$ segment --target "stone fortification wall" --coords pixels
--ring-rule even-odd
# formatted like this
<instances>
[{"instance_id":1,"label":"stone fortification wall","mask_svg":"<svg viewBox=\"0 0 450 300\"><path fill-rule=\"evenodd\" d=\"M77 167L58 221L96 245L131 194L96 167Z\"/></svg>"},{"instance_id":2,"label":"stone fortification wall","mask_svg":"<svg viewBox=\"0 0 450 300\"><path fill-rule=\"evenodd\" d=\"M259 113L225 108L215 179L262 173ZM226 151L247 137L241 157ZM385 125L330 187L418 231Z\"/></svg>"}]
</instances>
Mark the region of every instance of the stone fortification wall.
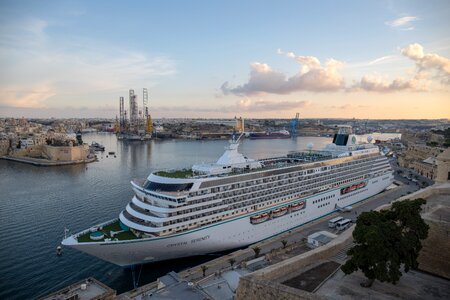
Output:
<instances>
[{"instance_id":1,"label":"stone fortification wall","mask_svg":"<svg viewBox=\"0 0 450 300\"><path fill-rule=\"evenodd\" d=\"M449 235L450 229L450 224L443 221L439 222L439 221L426 220L426 222L430 227L428 237L422 244L423 247L418 258L419 265L419 269L445 278L450 279L450 239Z\"/></svg>"},{"instance_id":2,"label":"stone fortification wall","mask_svg":"<svg viewBox=\"0 0 450 300\"><path fill-rule=\"evenodd\" d=\"M81 160L86 159L89 153L89 149L87 145L73 146L74 147L64 146L54 146L44 145L42 153L44 157L48 157L48 159L55 161L66 161Z\"/></svg>"},{"instance_id":3,"label":"stone fortification wall","mask_svg":"<svg viewBox=\"0 0 450 300\"><path fill-rule=\"evenodd\" d=\"M328 259L336 254L352 242L352 233L355 227L353 226L326 245L322 246L310 251L283 261L279 263L257 271L241 278L236 293L236 298L244 300L263 299L323 299L316 295L277 283L280 279L284 280L295 275L307 266L324 259Z\"/></svg>"}]
</instances>

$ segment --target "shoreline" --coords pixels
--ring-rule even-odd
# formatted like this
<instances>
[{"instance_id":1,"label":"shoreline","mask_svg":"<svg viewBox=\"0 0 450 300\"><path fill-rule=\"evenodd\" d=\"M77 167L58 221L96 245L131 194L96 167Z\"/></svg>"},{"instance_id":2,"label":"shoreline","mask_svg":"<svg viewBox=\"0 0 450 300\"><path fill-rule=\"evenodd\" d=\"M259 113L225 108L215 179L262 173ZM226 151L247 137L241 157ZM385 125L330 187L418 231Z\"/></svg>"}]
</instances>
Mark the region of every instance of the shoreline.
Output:
<instances>
[{"instance_id":1,"label":"shoreline","mask_svg":"<svg viewBox=\"0 0 450 300\"><path fill-rule=\"evenodd\" d=\"M60 166L79 164L89 163L93 162L97 160L97 158L95 155L94 157L81 160L67 161L52 161L44 159L33 158L29 157L18 157L6 156L2 156L0 159L2 159L15 162L23 163L41 167Z\"/></svg>"}]
</instances>

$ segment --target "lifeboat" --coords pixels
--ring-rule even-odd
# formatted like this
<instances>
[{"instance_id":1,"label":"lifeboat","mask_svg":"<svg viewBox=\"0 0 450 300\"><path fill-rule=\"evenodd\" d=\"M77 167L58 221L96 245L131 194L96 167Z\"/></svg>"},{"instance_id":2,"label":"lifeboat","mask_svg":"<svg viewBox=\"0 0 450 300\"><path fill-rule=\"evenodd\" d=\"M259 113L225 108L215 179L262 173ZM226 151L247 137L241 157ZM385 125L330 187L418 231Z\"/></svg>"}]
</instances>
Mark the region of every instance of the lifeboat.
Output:
<instances>
[{"instance_id":1,"label":"lifeboat","mask_svg":"<svg viewBox=\"0 0 450 300\"><path fill-rule=\"evenodd\" d=\"M362 183L359 183L357 187L360 188L366 187L365 186L365 182L360 182Z\"/></svg>"},{"instance_id":2,"label":"lifeboat","mask_svg":"<svg viewBox=\"0 0 450 300\"><path fill-rule=\"evenodd\" d=\"M291 210L293 211L297 211L303 209L305 206L305 201L300 201L302 202L293 203L291 206Z\"/></svg>"},{"instance_id":3,"label":"lifeboat","mask_svg":"<svg viewBox=\"0 0 450 300\"><path fill-rule=\"evenodd\" d=\"M282 207L278 209L276 209L273 211L272 212L272 216L276 218L277 217L279 217L287 213L288 211L288 207Z\"/></svg>"},{"instance_id":4,"label":"lifeboat","mask_svg":"<svg viewBox=\"0 0 450 300\"><path fill-rule=\"evenodd\" d=\"M263 213L263 214L250 217L250 220L251 224L259 224L264 222L268 220L269 218L269 214L267 213Z\"/></svg>"},{"instance_id":5,"label":"lifeboat","mask_svg":"<svg viewBox=\"0 0 450 300\"><path fill-rule=\"evenodd\" d=\"M349 190L349 192L351 192L357 189L357 185L352 185Z\"/></svg>"}]
</instances>

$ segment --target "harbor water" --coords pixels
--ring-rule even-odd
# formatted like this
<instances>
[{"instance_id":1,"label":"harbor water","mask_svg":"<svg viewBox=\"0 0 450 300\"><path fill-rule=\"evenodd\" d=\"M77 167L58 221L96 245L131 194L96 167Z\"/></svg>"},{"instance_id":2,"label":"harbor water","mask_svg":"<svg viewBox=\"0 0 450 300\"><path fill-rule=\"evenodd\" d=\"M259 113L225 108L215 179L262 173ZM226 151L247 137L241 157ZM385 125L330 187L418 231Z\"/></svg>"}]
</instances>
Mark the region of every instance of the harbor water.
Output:
<instances>
[{"instance_id":1,"label":"harbor water","mask_svg":"<svg viewBox=\"0 0 450 300\"><path fill-rule=\"evenodd\" d=\"M98 162L82 165L51 167L40 167L8 161L0 160L0 299L31 299L42 296L87 277L92 276L116 290L118 294L133 288L132 272L75 250L63 247L62 256L56 256L56 248L64 237L64 229L68 228L72 234L104 221L116 218L133 196L130 181L135 178L146 178L154 170L189 167L193 164L205 162L214 162L220 157L227 142L223 140L206 141L186 140L171 140L139 142L118 141L113 134L92 133L83 135L83 140L89 144L94 140L105 146L106 151L98 154ZM261 158L286 155L288 151L305 150L308 143L313 143L313 149L319 149L331 141L331 138L313 137L299 137L295 139L265 140L244 140L240 147L240 152L251 158ZM188 267L203 263L216 257L209 255L199 257L187 258L149 264L135 270L135 277L139 279L139 286L148 283L172 270L179 271ZM107 155L109 151L114 151L115 155Z\"/></svg>"}]
</instances>

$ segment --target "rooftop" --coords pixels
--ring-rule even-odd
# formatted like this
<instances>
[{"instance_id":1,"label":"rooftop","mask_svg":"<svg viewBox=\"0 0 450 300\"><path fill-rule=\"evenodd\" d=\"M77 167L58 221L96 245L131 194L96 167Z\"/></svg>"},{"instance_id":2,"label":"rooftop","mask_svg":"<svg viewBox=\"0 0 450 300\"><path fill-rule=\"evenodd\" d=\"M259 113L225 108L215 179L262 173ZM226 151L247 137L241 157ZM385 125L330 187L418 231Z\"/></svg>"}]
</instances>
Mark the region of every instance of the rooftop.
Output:
<instances>
[{"instance_id":1,"label":"rooftop","mask_svg":"<svg viewBox=\"0 0 450 300\"><path fill-rule=\"evenodd\" d=\"M42 298L40 300L63 300L70 299L87 300L94 299L98 300L103 299L112 299L116 295L116 291L110 288L94 278L91 277L71 285Z\"/></svg>"}]
</instances>

